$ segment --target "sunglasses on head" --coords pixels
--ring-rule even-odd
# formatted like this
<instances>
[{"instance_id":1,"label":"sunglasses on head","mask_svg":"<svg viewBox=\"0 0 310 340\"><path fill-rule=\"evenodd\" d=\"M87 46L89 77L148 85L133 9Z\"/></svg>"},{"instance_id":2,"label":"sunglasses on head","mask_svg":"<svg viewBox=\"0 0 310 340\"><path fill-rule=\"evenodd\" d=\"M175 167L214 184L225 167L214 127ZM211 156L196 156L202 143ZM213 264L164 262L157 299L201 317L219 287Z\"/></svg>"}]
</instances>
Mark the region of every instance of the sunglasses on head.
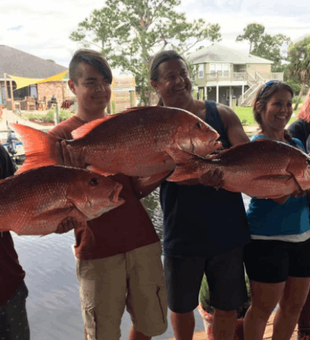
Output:
<instances>
[{"instance_id":1,"label":"sunglasses on head","mask_svg":"<svg viewBox=\"0 0 310 340\"><path fill-rule=\"evenodd\" d=\"M267 82L266 82L262 89L261 90L259 97L261 97L266 90L267 89L273 85L273 84L277 84L280 82L276 80L272 80Z\"/></svg>"}]
</instances>

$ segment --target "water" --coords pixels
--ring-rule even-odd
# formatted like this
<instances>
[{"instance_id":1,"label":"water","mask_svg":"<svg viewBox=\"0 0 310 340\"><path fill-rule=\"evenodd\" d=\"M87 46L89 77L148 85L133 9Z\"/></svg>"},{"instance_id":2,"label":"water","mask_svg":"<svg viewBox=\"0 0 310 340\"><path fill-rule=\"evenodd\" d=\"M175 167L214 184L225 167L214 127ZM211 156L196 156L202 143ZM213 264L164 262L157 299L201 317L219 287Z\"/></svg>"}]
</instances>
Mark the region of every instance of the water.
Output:
<instances>
[{"instance_id":1,"label":"water","mask_svg":"<svg viewBox=\"0 0 310 340\"><path fill-rule=\"evenodd\" d=\"M80 310L79 287L76 277L75 270L75 260L70 246L74 243L74 235L72 230L71 232L62 235L52 234L44 237L30 236L17 236L13 234L16 249L21 263L26 272L26 283L29 290L29 296L27 300L27 308L32 340L83 340L83 323ZM158 234L161 238L162 232L162 215L158 198L158 190L147 197L144 201ZM126 311L123 317L121 328L122 332L121 340L127 339L130 325L130 319L129 315ZM202 320L197 310L195 310L196 324L195 330L203 330L203 325ZM174 336L169 322L168 330L162 335L152 338L155 339L164 339ZM248 197L244 197L246 206L249 200Z\"/></svg>"},{"instance_id":2,"label":"water","mask_svg":"<svg viewBox=\"0 0 310 340\"><path fill-rule=\"evenodd\" d=\"M142 200L144 205L146 206L148 213L152 221L156 231L161 241L162 239L162 235L163 229L162 231L163 221L163 216L160 205L159 198L159 189L158 189L154 191L149 195Z\"/></svg>"}]
</instances>

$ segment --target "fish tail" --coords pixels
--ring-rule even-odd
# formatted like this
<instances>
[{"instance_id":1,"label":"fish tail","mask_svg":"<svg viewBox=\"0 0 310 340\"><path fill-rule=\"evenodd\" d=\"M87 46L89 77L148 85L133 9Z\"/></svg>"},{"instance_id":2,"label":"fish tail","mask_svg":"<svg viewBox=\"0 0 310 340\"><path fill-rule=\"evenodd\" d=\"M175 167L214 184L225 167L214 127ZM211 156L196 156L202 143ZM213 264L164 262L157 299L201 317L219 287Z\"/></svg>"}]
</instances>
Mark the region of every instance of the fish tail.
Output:
<instances>
[{"instance_id":1,"label":"fish tail","mask_svg":"<svg viewBox=\"0 0 310 340\"><path fill-rule=\"evenodd\" d=\"M22 140L25 152L25 161L21 167L19 168L17 173L19 173L35 168L48 165L52 165L57 164L56 151L55 145L58 140L57 137L39 130L24 125L18 124L13 123L12 126Z\"/></svg>"}]
</instances>

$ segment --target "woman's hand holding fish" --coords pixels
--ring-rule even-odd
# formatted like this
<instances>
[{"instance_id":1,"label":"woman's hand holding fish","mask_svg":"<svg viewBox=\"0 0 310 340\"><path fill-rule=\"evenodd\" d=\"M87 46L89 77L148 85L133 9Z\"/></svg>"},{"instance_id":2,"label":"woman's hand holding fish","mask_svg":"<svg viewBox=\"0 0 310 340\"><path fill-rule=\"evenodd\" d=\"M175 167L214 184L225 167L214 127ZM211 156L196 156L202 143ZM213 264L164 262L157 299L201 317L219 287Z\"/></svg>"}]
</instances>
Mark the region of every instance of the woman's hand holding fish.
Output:
<instances>
[{"instance_id":1,"label":"woman's hand holding fish","mask_svg":"<svg viewBox=\"0 0 310 340\"><path fill-rule=\"evenodd\" d=\"M78 226L78 224L77 220L71 217L67 217L59 224L55 232L56 233L60 234L65 233Z\"/></svg>"},{"instance_id":2,"label":"woman's hand holding fish","mask_svg":"<svg viewBox=\"0 0 310 340\"><path fill-rule=\"evenodd\" d=\"M56 143L56 150L57 164L68 166L70 166L80 168L84 168L86 167L85 156L85 152L86 148L84 147L83 147L78 155L73 153L72 151L72 147L71 146L66 144L65 141L61 141Z\"/></svg>"},{"instance_id":3,"label":"woman's hand holding fish","mask_svg":"<svg viewBox=\"0 0 310 340\"><path fill-rule=\"evenodd\" d=\"M213 170L210 170L208 171L202 176L198 179L199 183L206 186L212 186L217 189L220 189L224 184L223 177L223 173L221 170L217 169Z\"/></svg>"}]
</instances>

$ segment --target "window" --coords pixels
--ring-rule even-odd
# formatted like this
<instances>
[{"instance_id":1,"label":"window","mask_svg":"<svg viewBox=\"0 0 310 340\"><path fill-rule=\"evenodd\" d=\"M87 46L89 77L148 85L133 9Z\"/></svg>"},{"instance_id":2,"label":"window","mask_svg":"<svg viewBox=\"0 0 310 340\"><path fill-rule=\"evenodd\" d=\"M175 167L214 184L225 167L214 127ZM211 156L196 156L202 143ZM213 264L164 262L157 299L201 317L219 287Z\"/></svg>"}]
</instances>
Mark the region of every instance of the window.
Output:
<instances>
[{"instance_id":1,"label":"window","mask_svg":"<svg viewBox=\"0 0 310 340\"><path fill-rule=\"evenodd\" d=\"M217 75L220 77L225 76L225 77L229 76L230 66L230 64L222 64L210 63L210 68L209 66L210 74L210 75L214 75L213 76Z\"/></svg>"},{"instance_id":2,"label":"window","mask_svg":"<svg viewBox=\"0 0 310 340\"><path fill-rule=\"evenodd\" d=\"M216 72L216 66L215 68L216 64L212 64L212 62L209 67L210 73L211 76L215 76Z\"/></svg>"},{"instance_id":3,"label":"window","mask_svg":"<svg viewBox=\"0 0 310 340\"><path fill-rule=\"evenodd\" d=\"M204 64L199 64L198 67L198 78L203 78L204 76Z\"/></svg>"}]
</instances>

